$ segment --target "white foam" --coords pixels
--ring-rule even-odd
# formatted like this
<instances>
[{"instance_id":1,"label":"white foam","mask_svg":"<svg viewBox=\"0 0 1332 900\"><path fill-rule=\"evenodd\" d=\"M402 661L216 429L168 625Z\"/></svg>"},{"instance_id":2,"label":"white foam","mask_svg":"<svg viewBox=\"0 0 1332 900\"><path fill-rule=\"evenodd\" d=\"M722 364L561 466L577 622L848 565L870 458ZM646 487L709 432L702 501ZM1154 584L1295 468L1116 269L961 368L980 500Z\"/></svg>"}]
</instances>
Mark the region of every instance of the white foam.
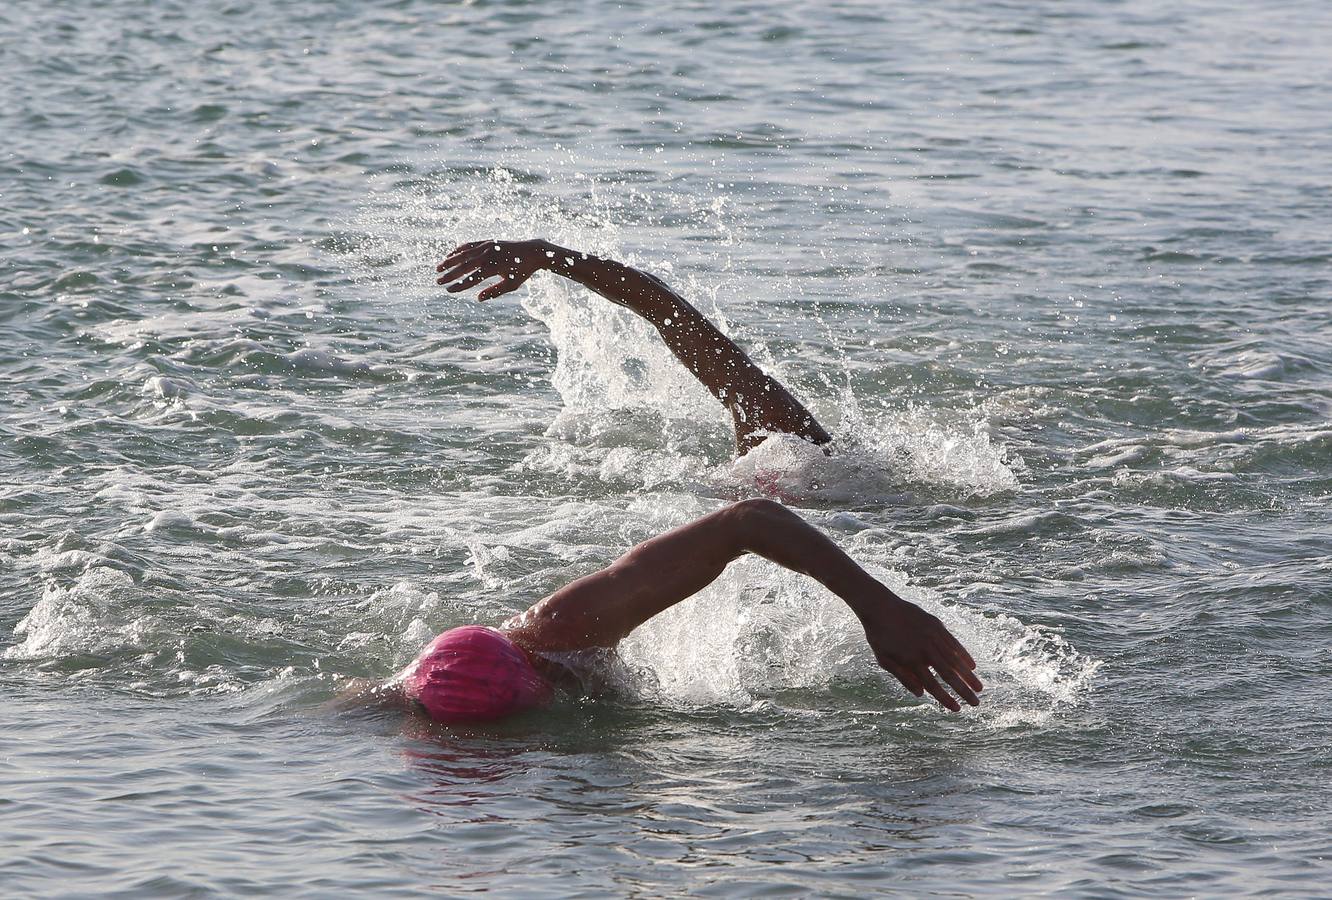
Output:
<instances>
[{"instance_id":1,"label":"white foam","mask_svg":"<svg viewBox=\"0 0 1332 900\"><path fill-rule=\"evenodd\" d=\"M975 421L961 426L942 423L915 409L877 420L848 423L835 434L831 453L789 435L775 435L724 469L725 477L737 486L752 485L764 493L787 501L838 504L903 501L905 492L924 491L962 498L993 495L1018 488L1018 477L1005 452L994 445L981 422Z\"/></svg>"},{"instance_id":2,"label":"white foam","mask_svg":"<svg viewBox=\"0 0 1332 900\"><path fill-rule=\"evenodd\" d=\"M1194 366L1204 368L1221 377L1246 380L1278 380L1285 376L1289 367L1308 365L1308 361L1298 357L1286 357L1259 345L1238 348L1231 346L1195 354L1191 361Z\"/></svg>"},{"instance_id":3,"label":"white foam","mask_svg":"<svg viewBox=\"0 0 1332 900\"><path fill-rule=\"evenodd\" d=\"M151 647L144 637L152 629L153 621L148 617L134 615L126 602L135 589L133 578L122 571L104 566L94 566L86 569L75 584L64 586L52 583L44 588L41 598L15 627L14 634L23 640L5 650L5 659L24 660L43 659L129 647Z\"/></svg>"},{"instance_id":4,"label":"white foam","mask_svg":"<svg viewBox=\"0 0 1332 900\"><path fill-rule=\"evenodd\" d=\"M956 497L989 496L1018 488L1022 462L994 443L981 411L947 412L911 407L866 413L848 388L828 410L798 382L790 384L836 430L836 456L773 439L733 467L729 417L644 321L566 280L538 274L516 295L527 313L546 328L557 357L551 380L561 405L547 432L553 443L530 454L522 467L645 488L706 484L709 491L727 494L761 492L828 503L892 500L913 487ZM711 199L662 191L649 196L629 192L629 213L638 219L651 210L687 215L711 241L713 271L704 282L660 259L638 261L622 240L623 198L604 199L597 183L577 184L578 210L571 210L556 199L570 187L558 168L546 165L537 180L507 168L428 180L377 194L352 225L362 235L352 262L369 287L379 287L384 303L401 303L404 296L433 305L468 302L440 292L422 261L436 259L455 244L481 237L512 239L542 236L565 246L642 265L670 281L726 333L732 329L716 300L719 295L745 297L744 282L729 283L724 249L734 242L736 227ZM752 349L770 371L788 381L783 365L760 344ZM821 361L809 353L805 364L845 365L838 355ZM699 241L697 253L707 256L709 243Z\"/></svg>"},{"instance_id":5,"label":"white foam","mask_svg":"<svg viewBox=\"0 0 1332 900\"><path fill-rule=\"evenodd\" d=\"M1113 452L1099 455L1092 458L1086 463L1088 468L1111 468L1122 466L1141 461L1148 455L1149 451L1147 447L1132 442L1126 446L1118 448Z\"/></svg>"},{"instance_id":6,"label":"white foam","mask_svg":"<svg viewBox=\"0 0 1332 900\"><path fill-rule=\"evenodd\" d=\"M623 643L620 651L630 670L649 673L638 685L655 699L685 707L707 704L745 707L766 695L791 688L823 688L838 680L881 678L886 695L911 703L919 702L874 664L858 621L840 600L812 582L757 559L745 559L734 564L707 590L649 621ZM979 715L997 727L1045 721L1060 708L1076 705L1085 695L1100 663L1077 652L1053 630L1026 625L1008 615L987 615L944 601L932 592L909 586L901 572L871 564L872 573L899 593L936 615L969 648L987 685Z\"/></svg>"}]
</instances>

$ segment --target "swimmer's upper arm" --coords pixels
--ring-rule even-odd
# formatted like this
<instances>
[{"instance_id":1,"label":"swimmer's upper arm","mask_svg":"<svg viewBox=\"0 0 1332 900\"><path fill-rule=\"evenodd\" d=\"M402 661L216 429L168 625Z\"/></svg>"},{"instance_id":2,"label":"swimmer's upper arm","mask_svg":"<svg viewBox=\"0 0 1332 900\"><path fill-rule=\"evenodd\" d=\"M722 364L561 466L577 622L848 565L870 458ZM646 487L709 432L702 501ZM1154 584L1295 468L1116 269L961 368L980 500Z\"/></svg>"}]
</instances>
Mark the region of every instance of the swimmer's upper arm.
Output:
<instances>
[{"instance_id":1,"label":"swimmer's upper arm","mask_svg":"<svg viewBox=\"0 0 1332 900\"><path fill-rule=\"evenodd\" d=\"M323 708L340 711L352 709L393 708L406 707L409 702L398 681L392 680L387 683L365 678L353 678L341 687L336 696L323 704Z\"/></svg>"},{"instance_id":2,"label":"swimmer's upper arm","mask_svg":"<svg viewBox=\"0 0 1332 900\"><path fill-rule=\"evenodd\" d=\"M736 538L736 514L734 505L641 543L606 568L573 581L501 626L515 643L530 650L556 652L613 646L649 618L699 591L717 577L728 563L744 552Z\"/></svg>"}]
</instances>

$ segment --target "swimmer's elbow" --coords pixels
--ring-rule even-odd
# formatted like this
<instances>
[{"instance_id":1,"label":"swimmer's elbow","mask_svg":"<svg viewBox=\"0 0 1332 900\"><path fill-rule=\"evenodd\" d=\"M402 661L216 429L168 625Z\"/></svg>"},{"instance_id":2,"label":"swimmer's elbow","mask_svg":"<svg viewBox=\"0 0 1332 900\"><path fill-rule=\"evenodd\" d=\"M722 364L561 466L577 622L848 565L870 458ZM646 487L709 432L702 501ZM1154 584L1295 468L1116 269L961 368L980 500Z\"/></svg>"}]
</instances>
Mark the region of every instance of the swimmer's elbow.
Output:
<instances>
[{"instance_id":1,"label":"swimmer's elbow","mask_svg":"<svg viewBox=\"0 0 1332 900\"><path fill-rule=\"evenodd\" d=\"M726 519L728 536L735 542L735 555L747 552L752 552L757 543L756 537L791 519L795 514L779 502L766 498L750 498L733 504L722 513Z\"/></svg>"},{"instance_id":2,"label":"swimmer's elbow","mask_svg":"<svg viewBox=\"0 0 1332 900\"><path fill-rule=\"evenodd\" d=\"M750 498L732 504L727 511L741 528L750 528L770 523L775 518L789 518L792 514L783 504L768 498Z\"/></svg>"}]
</instances>

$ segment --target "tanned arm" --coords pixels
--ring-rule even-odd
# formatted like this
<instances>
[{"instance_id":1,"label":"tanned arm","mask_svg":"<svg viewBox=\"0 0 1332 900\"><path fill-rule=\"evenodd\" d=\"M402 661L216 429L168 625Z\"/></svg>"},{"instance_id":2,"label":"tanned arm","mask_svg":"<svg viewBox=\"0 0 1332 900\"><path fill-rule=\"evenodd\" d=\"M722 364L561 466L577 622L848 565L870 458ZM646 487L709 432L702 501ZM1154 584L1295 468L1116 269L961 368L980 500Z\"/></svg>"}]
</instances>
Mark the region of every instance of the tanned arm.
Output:
<instances>
[{"instance_id":1,"label":"tanned arm","mask_svg":"<svg viewBox=\"0 0 1332 900\"><path fill-rule=\"evenodd\" d=\"M720 575L730 562L750 552L817 580L847 603L861 623L877 663L918 697L928 691L940 704L955 712L961 707L940 682L940 678L966 703L977 706L983 685L974 672L976 662L936 617L903 599L868 574L823 533L780 504L766 500L746 500L644 542L601 571L576 580L505 623L503 629L518 644L532 651L566 651L613 646L646 620L703 589Z\"/></svg>"},{"instance_id":2,"label":"tanned arm","mask_svg":"<svg viewBox=\"0 0 1332 900\"><path fill-rule=\"evenodd\" d=\"M515 290L536 272L544 269L570 279L640 316L656 329L669 349L732 414L738 453L747 452L771 432L791 433L817 444L826 444L832 439L812 415L782 384L764 372L696 309L656 277L618 262L569 250L541 240L511 242L483 241L459 245L437 268L438 282L452 292L467 290L495 277L502 280L479 291L478 300L487 300Z\"/></svg>"}]
</instances>

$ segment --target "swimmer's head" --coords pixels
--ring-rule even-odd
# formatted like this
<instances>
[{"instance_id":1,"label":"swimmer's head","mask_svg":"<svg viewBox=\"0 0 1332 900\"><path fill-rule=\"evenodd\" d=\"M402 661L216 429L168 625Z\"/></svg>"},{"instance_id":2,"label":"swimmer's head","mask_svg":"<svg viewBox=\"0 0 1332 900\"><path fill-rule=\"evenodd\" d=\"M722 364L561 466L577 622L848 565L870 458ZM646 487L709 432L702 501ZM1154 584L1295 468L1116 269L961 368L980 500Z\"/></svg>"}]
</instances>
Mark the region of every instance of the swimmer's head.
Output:
<instances>
[{"instance_id":1,"label":"swimmer's head","mask_svg":"<svg viewBox=\"0 0 1332 900\"><path fill-rule=\"evenodd\" d=\"M534 707L549 700L552 689L531 664L524 653L499 631L479 626L465 626L445 631L428 644L403 676L403 687L407 696L419 703L432 718L444 722L459 722L493 720Z\"/></svg>"}]
</instances>

